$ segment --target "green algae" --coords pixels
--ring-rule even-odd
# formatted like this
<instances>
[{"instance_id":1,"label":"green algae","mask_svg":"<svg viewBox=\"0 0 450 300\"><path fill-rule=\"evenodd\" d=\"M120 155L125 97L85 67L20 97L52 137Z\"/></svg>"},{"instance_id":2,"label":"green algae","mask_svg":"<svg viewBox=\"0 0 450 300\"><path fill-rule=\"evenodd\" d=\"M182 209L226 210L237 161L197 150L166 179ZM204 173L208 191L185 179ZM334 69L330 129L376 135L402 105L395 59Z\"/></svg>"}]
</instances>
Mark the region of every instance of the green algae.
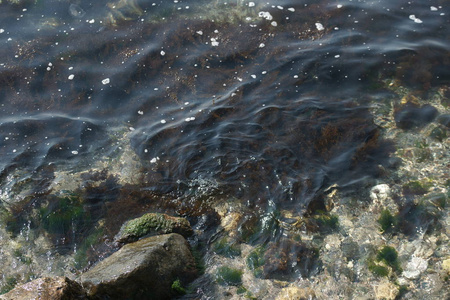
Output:
<instances>
[{"instance_id":1,"label":"green algae","mask_svg":"<svg viewBox=\"0 0 450 300\"><path fill-rule=\"evenodd\" d=\"M14 288L17 284L18 282L16 277L12 276L7 276L4 281L4 283L2 287L0 289L0 295L8 292Z\"/></svg>"},{"instance_id":2,"label":"green algae","mask_svg":"<svg viewBox=\"0 0 450 300\"><path fill-rule=\"evenodd\" d=\"M238 286L242 284L242 276L243 272L240 270L235 269L227 267L228 266L223 266L219 268L218 269L216 273L216 281L221 285Z\"/></svg>"},{"instance_id":3,"label":"green algae","mask_svg":"<svg viewBox=\"0 0 450 300\"><path fill-rule=\"evenodd\" d=\"M427 193L430 189L432 185L431 181L429 180L425 180L421 181L415 180L416 181L411 181L403 185L403 193L406 195L423 195Z\"/></svg>"},{"instance_id":4,"label":"green algae","mask_svg":"<svg viewBox=\"0 0 450 300\"><path fill-rule=\"evenodd\" d=\"M398 260L398 254L395 248L389 246L385 246L377 252L376 257L376 261L380 262L381 261L392 268L395 272L400 273L401 273L402 269L401 270L400 264Z\"/></svg>"},{"instance_id":5,"label":"green algae","mask_svg":"<svg viewBox=\"0 0 450 300\"><path fill-rule=\"evenodd\" d=\"M39 210L40 220L41 224L45 230L52 234L69 235L75 228L87 223L90 221L89 215L84 211L82 199L74 194L68 194L67 196L59 198L55 201L46 206L42 206Z\"/></svg>"},{"instance_id":6,"label":"green algae","mask_svg":"<svg viewBox=\"0 0 450 300\"><path fill-rule=\"evenodd\" d=\"M369 270L374 274L379 277L388 277L389 273L389 271L387 267L378 265L373 263L370 263L369 266Z\"/></svg>"},{"instance_id":7,"label":"green algae","mask_svg":"<svg viewBox=\"0 0 450 300\"><path fill-rule=\"evenodd\" d=\"M375 275L379 277L390 277L393 272L399 274L403 271L398 260L398 254L394 247L389 246L385 246L378 250L375 255L368 259L367 264L368 262L368 269Z\"/></svg>"},{"instance_id":8,"label":"green algae","mask_svg":"<svg viewBox=\"0 0 450 300\"><path fill-rule=\"evenodd\" d=\"M388 209L384 209L381 213L380 217L377 221L380 225L383 233L392 232L396 229L398 225L398 221L397 217L392 215L390 211Z\"/></svg>"},{"instance_id":9,"label":"green algae","mask_svg":"<svg viewBox=\"0 0 450 300\"><path fill-rule=\"evenodd\" d=\"M263 273L263 267L265 263L264 252L265 254L266 249L267 248L263 246L259 246L254 250L247 256L246 261L247 266L253 273L257 278L262 277Z\"/></svg>"},{"instance_id":10,"label":"green algae","mask_svg":"<svg viewBox=\"0 0 450 300\"><path fill-rule=\"evenodd\" d=\"M98 229L95 229L93 233L86 237L79 246L76 252L74 257L75 263L75 267L78 269L82 269L88 265L89 261L89 254L88 256L89 251L94 245L99 243L100 240L104 233L103 227Z\"/></svg>"},{"instance_id":11,"label":"green algae","mask_svg":"<svg viewBox=\"0 0 450 300\"><path fill-rule=\"evenodd\" d=\"M178 233L186 237L187 237L193 234L192 228L190 226L189 221L183 218L172 217L170 216L158 213L148 213L140 217L129 221L123 225L116 239L120 242L128 242L135 241L144 236L151 234L157 234Z\"/></svg>"},{"instance_id":12,"label":"green algae","mask_svg":"<svg viewBox=\"0 0 450 300\"><path fill-rule=\"evenodd\" d=\"M176 294L181 295L185 295L187 292L185 288L183 286L180 280L178 279L177 279L172 283L171 288Z\"/></svg>"},{"instance_id":13,"label":"green algae","mask_svg":"<svg viewBox=\"0 0 450 300\"><path fill-rule=\"evenodd\" d=\"M321 214L314 216L314 218L317 222L319 227L319 231L323 233L328 232L330 232L337 229L339 225L339 219L337 215L330 214L326 213L321 213Z\"/></svg>"},{"instance_id":14,"label":"green algae","mask_svg":"<svg viewBox=\"0 0 450 300\"><path fill-rule=\"evenodd\" d=\"M235 257L240 255L241 254L241 250L238 244L229 240L229 239L225 237L218 240L218 241L214 243L213 249L216 253L225 257Z\"/></svg>"}]
</instances>

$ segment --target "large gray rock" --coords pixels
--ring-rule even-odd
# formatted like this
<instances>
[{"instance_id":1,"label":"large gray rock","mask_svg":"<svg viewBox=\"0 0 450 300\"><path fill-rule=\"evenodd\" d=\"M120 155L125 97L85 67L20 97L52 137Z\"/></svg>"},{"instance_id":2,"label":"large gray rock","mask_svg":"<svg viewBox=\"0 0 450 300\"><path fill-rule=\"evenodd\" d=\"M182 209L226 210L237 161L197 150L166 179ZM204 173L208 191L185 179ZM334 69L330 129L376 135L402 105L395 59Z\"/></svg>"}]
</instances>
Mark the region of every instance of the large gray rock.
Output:
<instances>
[{"instance_id":1,"label":"large gray rock","mask_svg":"<svg viewBox=\"0 0 450 300\"><path fill-rule=\"evenodd\" d=\"M109 257L102 261L93 268L82 275L80 279L89 296L95 299L168 299L174 296L171 286L175 280L179 279L183 282L192 280L196 274L195 261L191 253L187 242L180 234L171 234L149 237L126 245Z\"/></svg>"},{"instance_id":2,"label":"large gray rock","mask_svg":"<svg viewBox=\"0 0 450 300\"><path fill-rule=\"evenodd\" d=\"M51 278L45 277L43 278L39 278L19 286L18 286L9 292L0 296L0 300L28 300L32 299L41 300L66 300L87 299L86 295L80 284L65 277L59 277Z\"/></svg>"}]
</instances>

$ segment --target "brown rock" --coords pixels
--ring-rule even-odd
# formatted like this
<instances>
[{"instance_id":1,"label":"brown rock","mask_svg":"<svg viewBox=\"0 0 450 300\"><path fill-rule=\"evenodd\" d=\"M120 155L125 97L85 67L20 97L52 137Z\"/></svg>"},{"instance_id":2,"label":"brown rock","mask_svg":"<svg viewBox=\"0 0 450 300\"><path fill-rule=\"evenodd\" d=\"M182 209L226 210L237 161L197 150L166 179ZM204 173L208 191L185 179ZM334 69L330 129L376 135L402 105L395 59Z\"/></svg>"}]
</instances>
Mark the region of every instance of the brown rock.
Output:
<instances>
[{"instance_id":1,"label":"brown rock","mask_svg":"<svg viewBox=\"0 0 450 300\"><path fill-rule=\"evenodd\" d=\"M169 299L174 295L171 287L173 282L178 279L183 283L192 280L196 274L195 261L191 253L187 242L180 234L170 234L150 237L126 245L109 257L102 261L89 271L81 275L81 281L89 296L95 299L137 299L141 300L148 299Z\"/></svg>"},{"instance_id":2,"label":"brown rock","mask_svg":"<svg viewBox=\"0 0 450 300\"><path fill-rule=\"evenodd\" d=\"M86 295L80 284L65 277L57 277L53 278L45 277L43 278L39 278L25 284L18 286L6 294L0 296L0 300L28 300L32 299L41 300L66 300L87 299Z\"/></svg>"}]
</instances>

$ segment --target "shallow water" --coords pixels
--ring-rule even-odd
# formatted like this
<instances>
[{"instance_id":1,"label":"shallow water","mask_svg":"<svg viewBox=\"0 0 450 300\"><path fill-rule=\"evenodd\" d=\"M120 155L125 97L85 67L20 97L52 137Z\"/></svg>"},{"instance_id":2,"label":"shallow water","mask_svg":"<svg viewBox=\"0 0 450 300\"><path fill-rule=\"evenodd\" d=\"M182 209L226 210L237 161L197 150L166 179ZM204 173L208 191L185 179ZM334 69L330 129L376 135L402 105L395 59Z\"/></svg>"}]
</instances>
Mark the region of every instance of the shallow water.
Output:
<instances>
[{"instance_id":1,"label":"shallow water","mask_svg":"<svg viewBox=\"0 0 450 300\"><path fill-rule=\"evenodd\" d=\"M370 110L374 103L390 96L391 92L384 87L387 79L424 94L431 88L449 83L449 10L446 1L204 1L66 1L45 0L14 5L4 0L0 6L0 177L1 205L6 211L13 212L14 234L22 234L29 223L39 232L50 229L30 215L37 208L58 212L64 207L50 197L55 173L89 171L99 160L112 159L127 143L141 161L143 178L132 187L115 183L94 191L93 187L81 197L91 219L61 224L70 227L52 234L53 247L74 250L87 236L88 227L109 214L125 220L118 212L111 213L111 206L136 190L176 199L174 204L134 203L130 210L135 215L151 206L185 215L200 227L205 197L221 195L239 200L264 229L266 220L283 210L289 210L293 219L324 209L323 194L334 184L350 191L381 175L379 166L388 166L394 142L381 139ZM251 241L278 239L282 233L278 230L261 230ZM120 225L111 225L110 234Z\"/></svg>"}]
</instances>

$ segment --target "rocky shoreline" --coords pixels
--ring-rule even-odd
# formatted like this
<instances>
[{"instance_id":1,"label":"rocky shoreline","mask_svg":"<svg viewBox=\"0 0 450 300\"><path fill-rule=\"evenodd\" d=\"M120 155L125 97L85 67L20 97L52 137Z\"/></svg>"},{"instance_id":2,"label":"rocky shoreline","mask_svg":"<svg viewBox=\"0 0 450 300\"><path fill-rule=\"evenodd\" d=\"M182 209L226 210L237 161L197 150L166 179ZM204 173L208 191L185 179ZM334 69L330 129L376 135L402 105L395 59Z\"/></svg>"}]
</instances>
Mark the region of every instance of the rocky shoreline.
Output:
<instances>
[{"instance_id":1,"label":"rocky shoreline","mask_svg":"<svg viewBox=\"0 0 450 300\"><path fill-rule=\"evenodd\" d=\"M184 287L197 276L197 271L195 261L190 251L187 241L179 234L173 233L145 238L133 243L128 244L74 280L64 277L49 277L39 278L19 286L7 293L0 296L2 300L50 299L54 300L63 299L169 299L184 293Z\"/></svg>"}]
</instances>

